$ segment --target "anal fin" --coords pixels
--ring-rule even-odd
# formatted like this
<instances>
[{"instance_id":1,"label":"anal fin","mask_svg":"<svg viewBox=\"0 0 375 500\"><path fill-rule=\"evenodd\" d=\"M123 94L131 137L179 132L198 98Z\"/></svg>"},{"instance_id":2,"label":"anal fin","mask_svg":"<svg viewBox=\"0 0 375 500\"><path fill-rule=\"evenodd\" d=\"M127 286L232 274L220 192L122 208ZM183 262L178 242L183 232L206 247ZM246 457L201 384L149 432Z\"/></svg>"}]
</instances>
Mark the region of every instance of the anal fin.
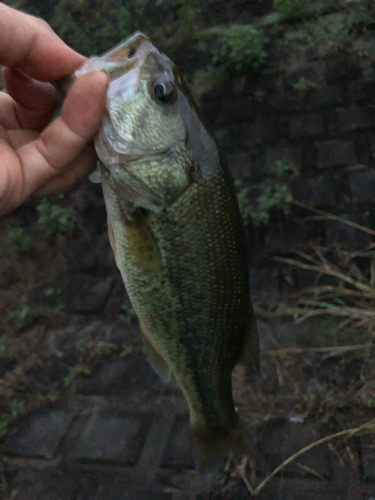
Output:
<instances>
[{"instance_id":1,"label":"anal fin","mask_svg":"<svg viewBox=\"0 0 375 500\"><path fill-rule=\"evenodd\" d=\"M142 328L142 335L148 361L155 372L165 384L170 381L171 374L171 370L169 366L161 354L157 350L152 343L152 342L146 332Z\"/></svg>"}]
</instances>

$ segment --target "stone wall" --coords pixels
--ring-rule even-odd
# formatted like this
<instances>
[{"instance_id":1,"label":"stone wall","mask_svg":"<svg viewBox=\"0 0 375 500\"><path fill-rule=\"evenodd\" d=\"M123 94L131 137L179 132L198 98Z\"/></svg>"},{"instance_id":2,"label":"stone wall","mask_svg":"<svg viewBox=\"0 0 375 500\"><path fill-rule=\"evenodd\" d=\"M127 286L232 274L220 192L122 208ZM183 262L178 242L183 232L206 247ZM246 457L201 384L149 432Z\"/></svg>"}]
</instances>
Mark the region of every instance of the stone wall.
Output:
<instances>
[{"instance_id":1,"label":"stone wall","mask_svg":"<svg viewBox=\"0 0 375 500\"><path fill-rule=\"evenodd\" d=\"M242 178L250 193L254 201L272 176L277 160L286 161L296 171L289 185L295 200L338 215L356 223L375 229L375 71L373 62L365 57L359 57L354 52L320 47L320 51L275 50L270 56L267 68L258 75L250 75L224 82L202 96L201 103L202 115L214 131L226 155L233 176ZM279 297L279 292L311 285L313 276L305 271L291 271L275 265L271 258L275 255L288 254L295 245L306 249L309 241L318 240L323 244L338 243L358 248L371 243L370 235L333 220L311 220L312 212L294 208L287 219L275 213L268 225L261 229L247 228L252 266L251 276L255 289L259 290L256 299L259 303L274 303ZM315 87L297 91L292 85L302 78L313 83Z\"/></svg>"}]
</instances>

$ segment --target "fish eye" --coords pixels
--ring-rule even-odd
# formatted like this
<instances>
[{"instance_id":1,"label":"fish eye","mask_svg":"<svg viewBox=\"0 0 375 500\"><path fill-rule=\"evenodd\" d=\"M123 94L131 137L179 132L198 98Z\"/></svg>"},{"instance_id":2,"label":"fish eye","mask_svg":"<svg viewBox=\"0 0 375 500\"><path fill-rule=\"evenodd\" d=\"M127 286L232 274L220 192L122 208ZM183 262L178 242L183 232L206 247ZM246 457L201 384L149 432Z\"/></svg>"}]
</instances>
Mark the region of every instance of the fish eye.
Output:
<instances>
[{"instance_id":1,"label":"fish eye","mask_svg":"<svg viewBox=\"0 0 375 500\"><path fill-rule=\"evenodd\" d=\"M176 93L173 84L169 81L165 81L161 82L155 81L152 86L153 92L155 98L163 103L171 103L175 101Z\"/></svg>"},{"instance_id":2,"label":"fish eye","mask_svg":"<svg viewBox=\"0 0 375 500\"><path fill-rule=\"evenodd\" d=\"M127 58L132 58L136 53L136 52L135 48L130 48L129 54L128 54Z\"/></svg>"},{"instance_id":3,"label":"fish eye","mask_svg":"<svg viewBox=\"0 0 375 500\"><path fill-rule=\"evenodd\" d=\"M157 83L154 87L154 92L157 98L160 99L164 97L166 93L166 89L164 85L159 83Z\"/></svg>"}]
</instances>

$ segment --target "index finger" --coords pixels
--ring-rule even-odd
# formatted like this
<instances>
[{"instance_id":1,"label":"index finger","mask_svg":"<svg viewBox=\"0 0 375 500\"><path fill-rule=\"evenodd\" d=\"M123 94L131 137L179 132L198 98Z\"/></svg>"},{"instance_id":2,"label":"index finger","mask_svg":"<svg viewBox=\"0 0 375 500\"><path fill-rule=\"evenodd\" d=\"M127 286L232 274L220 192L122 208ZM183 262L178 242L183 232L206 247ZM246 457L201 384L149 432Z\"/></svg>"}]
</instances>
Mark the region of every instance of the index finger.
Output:
<instances>
[{"instance_id":1,"label":"index finger","mask_svg":"<svg viewBox=\"0 0 375 500\"><path fill-rule=\"evenodd\" d=\"M29 76L42 81L54 81L72 72L85 62L85 58L66 45L44 21L11 8L0 3L0 64L10 67L17 67Z\"/></svg>"}]
</instances>

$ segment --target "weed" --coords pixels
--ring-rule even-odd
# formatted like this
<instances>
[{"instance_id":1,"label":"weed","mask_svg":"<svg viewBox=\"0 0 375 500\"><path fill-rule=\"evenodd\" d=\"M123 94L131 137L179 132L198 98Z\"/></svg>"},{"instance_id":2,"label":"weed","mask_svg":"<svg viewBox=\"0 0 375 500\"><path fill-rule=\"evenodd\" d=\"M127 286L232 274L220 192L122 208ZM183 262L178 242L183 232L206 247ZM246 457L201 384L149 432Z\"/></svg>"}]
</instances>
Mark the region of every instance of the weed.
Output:
<instances>
[{"instance_id":1,"label":"weed","mask_svg":"<svg viewBox=\"0 0 375 500\"><path fill-rule=\"evenodd\" d=\"M219 36L219 47L213 51L212 64L213 68L219 68L223 71L238 74L243 74L247 72L251 69L259 71L266 61L267 55L265 47L269 40L262 29L253 27L246 25L238 25L224 30Z\"/></svg>"},{"instance_id":2,"label":"weed","mask_svg":"<svg viewBox=\"0 0 375 500\"><path fill-rule=\"evenodd\" d=\"M45 399L48 401L52 403L56 401L60 396L60 391L59 391L55 389L52 389L46 394Z\"/></svg>"},{"instance_id":3,"label":"weed","mask_svg":"<svg viewBox=\"0 0 375 500\"><path fill-rule=\"evenodd\" d=\"M304 78L305 77L301 77L298 81L293 84L292 85L294 89L302 91L307 89L316 87L318 85L317 84Z\"/></svg>"},{"instance_id":4,"label":"weed","mask_svg":"<svg viewBox=\"0 0 375 500\"><path fill-rule=\"evenodd\" d=\"M7 322L8 322L14 325L15 329L18 330L22 328L26 322L27 318L31 311L30 306L29 308L26 304L20 309L12 311L8 311L7 318Z\"/></svg>"},{"instance_id":5,"label":"weed","mask_svg":"<svg viewBox=\"0 0 375 500\"><path fill-rule=\"evenodd\" d=\"M286 215L290 214L290 209L293 199L291 194L287 185L278 183L272 186L267 186L261 195L256 199L256 206L251 203L248 198L249 192L247 187L244 187L242 179L235 179L235 186L239 191L237 197L241 214L245 224L249 224L250 220L255 227L268 224L272 210L275 209L282 211ZM281 165L279 168L280 172L284 175L285 166Z\"/></svg>"},{"instance_id":6,"label":"weed","mask_svg":"<svg viewBox=\"0 0 375 500\"><path fill-rule=\"evenodd\" d=\"M27 252L30 247L30 238L24 234L23 228L19 227L15 227L8 230L7 237L8 241L11 248L16 255L20 255Z\"/></svg>"},{"instance_id":7,"label":"weed","mask_svg":"<svg viewBox=\"0 0 375 500\"><path fill-rule=\"evenodd\" d=\"M283 160L280 160L276 162L275 172L274 172L276 179L282 180L288 178L293 172L291 167L289 163Z\"/></svg>"},{"instance_id":8,"label":"weed","mask_svg":"<svg viewBox=\"0 0 375 500\"><path fill-rule=\"evenodd\" d=\"M69 374L64 377L64 384L66 387L71 385L77 378L80 375L84 374L88 374L90 373L88 367L85 366L81 364L77 364L76 366L70 368Z\"/></svg>"},{"instance_id":9,"label":"weed","mask_svg":"<svg viewBox=\"0 0 375 500\"><path fill-rule=\"evenodd\" d=\"M38 223L41 228L47 235L52 237L62 233L68 233L73 229L74 225L69 212L67 209L57 204L52 202L46 198L43 198L38 204L36 208L38 213Z\"/></svg>"},{"instance_id":10,"label":"weed","mask_svg":"<svg viewBox=\"0 0 375 500\"><path fill-rule=\"evenodd\" d=\"M274 0L274 5L277 11L282 15L283 19L288 20L295 19L301 17L305 10L307 6L307 0Z\"/></svg>"},{"instance_id":11,"label":"weed","mask_svg":"<svg viewBox=\"0 0 375 500\"><path fill-rule=\"evenodd\" d=\"M2 356L3 357L10 357L16 354L19 348L17 340L15 338L11 338L4 335L0 337L0 360Z\"/></svg>"},{"instance_id":12,"label":"weed","mask_svg":"<svg viewBox=\"0 0 375 500\"><path fill-rule=\"evenodd\" d=\"M55 288L51 287L46 289L45 288L44 295L47 297L60 296L62 293L62 289L60 288Z\"/></svg>"},{"instance_id":13,"label":"weed","mask_svg":"<svg viewBox=\"0 0 375 500\"><path fill-rule=\"evenodd\" d=\"M6 435L8 431L9 424L11 423L11 416L5 413L0 413L0 437L2 437Z\"/></svg>"},{"instance_id":14,"label":"weed","mask_svg":"<svg viewBox=\"0 0 375 500\"><path fill-rule=\"evenodd\" d=\"M91 347L91 343L88 339L82 338L78 340L77 340L75 344L77 349L83 354L85 354L89 351Z\"/></svg>"},{"instance_id":15,"label":"weed","mask_svg":"<svg viewBox=\"0 0 375 500\"><path fill-rule=\"evenodd\" d=\"M136 316L135 312L132 306L123 304L120 309L120 313L119 316L121 320L125 325L130 326L132 322L133 318L137 317Z\"/></svg>"},{"instance_id":16,"label":"weed","mask_svg":"<svg viewBox=\"0 0 375 500\"><path fill-rule=\"evenodd\" d=\"M122 344L122 351L119 356L122 359L126 357L127 355L132 353L133 351L133 346L128 344Z\"/></svg>"},{"instance_id":17,"label":"weed","mask_svg":"<svg viewBox=\"0 0 375 500\"><path fill-rule=\"evenodd\" d=\"M332 16L320 17L313 22L306 23L305 26L306 30L305 34L302 38L306 42L308 46L323 45L329 43L340 44L348 40L352 27L352 23L347 15L343 14L339 14L332 20Z\"/></svg>"},{"instance_id":18,"label":"weed","mask_svg":"<svg viewBox=\"0 0 375 500\"><path fill-rule=\"evenodd\" d=\"M24 402L17 399L13 390L11 389L7 389L4 391L5 401L9 409L9 412L0 413L0 437L4 436L8 431L9 426L21 415L25 413L25 406Z\"/></svg>"}]
</instances>

